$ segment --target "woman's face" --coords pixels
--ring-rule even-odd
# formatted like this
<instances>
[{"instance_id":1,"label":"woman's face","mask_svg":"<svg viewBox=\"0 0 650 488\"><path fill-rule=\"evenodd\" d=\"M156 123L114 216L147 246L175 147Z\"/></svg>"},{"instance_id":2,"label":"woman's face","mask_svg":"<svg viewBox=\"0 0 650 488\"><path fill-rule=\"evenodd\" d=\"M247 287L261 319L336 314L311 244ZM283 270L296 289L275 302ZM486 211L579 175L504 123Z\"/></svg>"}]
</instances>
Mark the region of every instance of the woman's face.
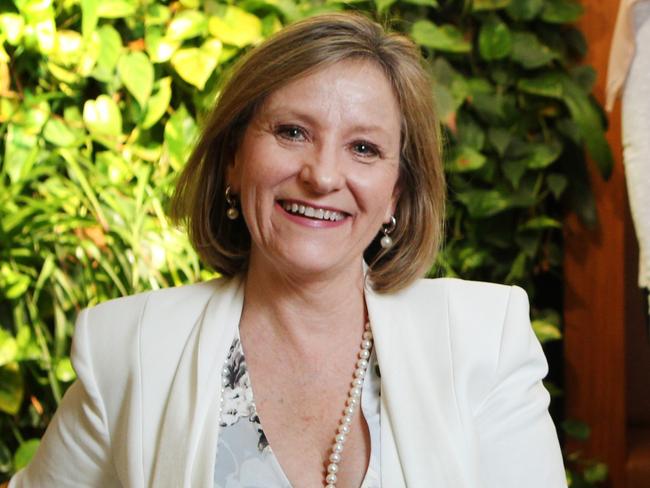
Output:
<instances>
[{"instance_id":1,"label":"woman's face","mask_svg":"<svg viewBox=\"0 0 650 488\"><path fill-rule=\"evenodd\" d=\"M336 272L352 266L360 267L363 252L394 212L398 194L397 188L400 148L400 110L389 81L375 64L367 61L351 60L335 64L283 86L268 97L250 122L228 174L228 182L240 199L243 214L252 238L251 265L269 265L286 272Z\"/></svg>"}]
</instances>

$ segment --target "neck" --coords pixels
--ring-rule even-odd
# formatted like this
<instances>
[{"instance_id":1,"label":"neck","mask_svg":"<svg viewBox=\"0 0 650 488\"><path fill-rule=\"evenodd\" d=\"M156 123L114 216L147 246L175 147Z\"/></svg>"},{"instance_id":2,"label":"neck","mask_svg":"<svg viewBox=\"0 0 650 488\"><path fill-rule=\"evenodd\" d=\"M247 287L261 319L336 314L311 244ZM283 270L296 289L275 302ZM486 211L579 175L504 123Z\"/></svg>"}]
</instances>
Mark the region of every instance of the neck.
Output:
<instances>
[{"instance_id":1,"label":"neck","mask_svg":"<svg viewBox=\"0 0 650 488\"><path fill-rule=\"evenodd\" d=\"M364 283L364 274L361 259L357 267L352 266L345 268L338 274L326 276L319 272L313 275L288 272L269 265L264 265L251 255L250 267L246 277L244 306L241 322L241 328L284 343L298 351L307 352L307 349L319 346L330 349L338 344L348 344L351 339L355 344L362 333L366 318L363 287Z\"/></svg>"}]
</instances>

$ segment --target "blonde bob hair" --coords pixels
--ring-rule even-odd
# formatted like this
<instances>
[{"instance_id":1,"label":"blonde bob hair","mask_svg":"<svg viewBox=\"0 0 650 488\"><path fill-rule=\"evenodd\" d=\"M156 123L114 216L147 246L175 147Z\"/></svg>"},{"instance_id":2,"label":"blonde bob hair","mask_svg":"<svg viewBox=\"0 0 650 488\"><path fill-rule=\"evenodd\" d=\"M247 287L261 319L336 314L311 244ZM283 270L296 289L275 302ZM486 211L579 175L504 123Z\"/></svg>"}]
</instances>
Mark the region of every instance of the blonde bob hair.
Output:
<instances>
[{"instance_id":1,"label":"blonde bob hair","mask_svg":"<svg viewBox=\"0 0 650 488\"><path fill-rule=\"evenodd\" d=\"M431 82L423 66L419 48L404 36L387 32L378 24L359 14L337 13L315 16L288 26L248 53L237 63L222 89L216 105L207 118L196 146L179 178L170 213L175 221L185 223L193 245L204 262L226 277L247 271L251 242L250 234L242 218L232 221L225 216L228 206L225 198L226 172L233 159L249 121L269 94L296 79L338 62L353 59L370 60L381 68L392 86L401 111L401 151L398 185L400 193L395 214L397 225L391 236L395 244L387 251L378 246L381 231L365 252L369 281L375 292L386 293L398 291L424 275L433 263L442 238L444 217L445 187L440 145L439 124L435 114Z\"/></svg>"}]
</instances>

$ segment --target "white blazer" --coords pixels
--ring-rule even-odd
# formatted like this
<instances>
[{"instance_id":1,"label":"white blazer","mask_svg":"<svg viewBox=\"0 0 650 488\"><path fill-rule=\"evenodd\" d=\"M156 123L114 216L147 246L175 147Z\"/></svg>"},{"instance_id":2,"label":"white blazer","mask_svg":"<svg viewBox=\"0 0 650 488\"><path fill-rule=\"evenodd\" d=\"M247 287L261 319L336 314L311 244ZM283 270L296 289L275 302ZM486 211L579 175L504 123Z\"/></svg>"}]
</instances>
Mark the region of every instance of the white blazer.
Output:
<instances>
[{"instance_id":1,"label":"white blazer","mask_svg":"<svg viewBox=\"0 0 650 488\"><path fill-rule=\"evenodd\" d=\"M530 326L527 296L521 288L449 279L421 280L397 294L379 295L366 288L365 296L381 373L381 475L383 488L566 488L565 474L555 429L547 410L550 398L541 381L548 371L545 356ZM222 280L146 293L107 302L80 313L74 336L72 358L78 377L66 394L30 465L15 475L9 487L99 487L212 488L218 436L221 368L239 323L243 301L243 283L240 279Z\"/></svg>"}]
</instances>

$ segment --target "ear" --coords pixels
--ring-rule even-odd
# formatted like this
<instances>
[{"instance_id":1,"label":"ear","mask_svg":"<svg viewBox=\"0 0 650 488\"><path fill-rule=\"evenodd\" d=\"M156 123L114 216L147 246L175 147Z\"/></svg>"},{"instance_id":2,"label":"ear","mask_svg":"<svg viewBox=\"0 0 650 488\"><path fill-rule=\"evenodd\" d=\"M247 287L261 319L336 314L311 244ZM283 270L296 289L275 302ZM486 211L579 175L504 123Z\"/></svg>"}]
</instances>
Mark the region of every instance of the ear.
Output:
<instances>
[{"instance_id":1,"label":"ear","mask_svg":"<svg viewBox=\"0 0 650 488\"><path fill-rule=\"evenodd\" d=\"M401 194L401 187L398 181L395 185L390 201L390 203L387 209L387 212L384 219L384 223L389 223L391 217L395 215L396 210Z\"/></svg>"},{"instance_id":2,"label":"ear","mask_svg":"<svg viewBox=\"0 0 650 488\"><path fill-rule=\"evenodd\" d=\"M240 193L241 183L241 165L239 159L238 151L236 151L231 161L227 166L225 175L226 179L226 184L230 186L233 193L238 194Z\"/></svg>"}]
</instances>

